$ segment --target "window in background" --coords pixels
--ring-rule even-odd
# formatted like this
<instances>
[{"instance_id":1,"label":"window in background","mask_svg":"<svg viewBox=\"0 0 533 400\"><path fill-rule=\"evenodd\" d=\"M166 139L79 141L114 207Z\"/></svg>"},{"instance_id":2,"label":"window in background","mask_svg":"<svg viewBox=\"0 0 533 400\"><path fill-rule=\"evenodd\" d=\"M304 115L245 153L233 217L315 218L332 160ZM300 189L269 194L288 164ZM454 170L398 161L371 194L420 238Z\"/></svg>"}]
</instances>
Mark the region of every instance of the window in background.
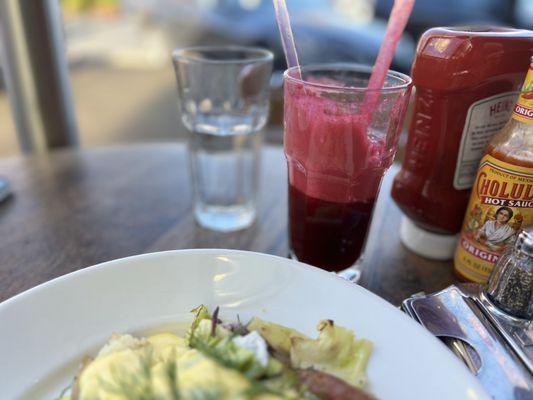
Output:
<instances>
[{"instance_id":1,"label":"window in background","mask_svg":"<svg viewBox=\"0 0 533 400\"><path fill-rule=\"evenodd\" d=\"M67 45L67 55L71 71L71 79L75 101L81 142L83 146L96 146L119 143L176 139L185 131L178 126L176 106L175 83L170 57L171 46L163 23L154 17L150 9L128 7L128 3L115 0L62 0ZM155 2L135 2L149 6L156 6Z\"/></svg>"},{"instance_id":2,"label":"window in background","mask_svg":"<svg viewBox=\"0 0 533 400\"><path fill-rule=\"evenodd\" d=\"M185 139L185 131L179 121L176 105L175 79L170 60L172 48L203 44L238 44L267 47L275 53L275 78L284 70L285 64L271 0L61 0L70 71L81 144L86 147L145 141ZM349 61L369 64L373 63L386 28L386 22L393 0L287 0L302 63ZM409 72L417 38L426 28L437 25L460 25L472 23L486 23L527 27L533 19L533 0L417 0L407 31L399 46L392 68L404 72ZM0 87L0 155L19 151L4 88ZM282 110L281 95L279 86L274 94L272 122L280 124ZM281 141L278 124L278 135L272 140Z\"/></svg>"}]
</instances>

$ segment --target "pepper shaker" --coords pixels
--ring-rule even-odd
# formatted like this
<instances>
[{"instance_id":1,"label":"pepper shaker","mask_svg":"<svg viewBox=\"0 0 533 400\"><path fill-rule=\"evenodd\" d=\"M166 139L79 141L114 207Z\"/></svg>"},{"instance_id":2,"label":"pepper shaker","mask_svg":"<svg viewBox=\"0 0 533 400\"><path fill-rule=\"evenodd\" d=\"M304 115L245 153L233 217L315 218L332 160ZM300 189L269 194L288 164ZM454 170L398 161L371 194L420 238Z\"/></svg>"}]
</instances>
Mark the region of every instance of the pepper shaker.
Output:
<instances>
[{"instance_id":1,"label":"pepper shaker","mask_svg":"<svg viewBox=\"0 0 533 400\"><path fill-rule=\"evenodd\" d=\"M523 230L519 235L516 241L510 250L503 254L495 265L485 291L487 296L496 307L508 314L514 317L533 320L533 235Z\"/></svg>"}]
</instances>

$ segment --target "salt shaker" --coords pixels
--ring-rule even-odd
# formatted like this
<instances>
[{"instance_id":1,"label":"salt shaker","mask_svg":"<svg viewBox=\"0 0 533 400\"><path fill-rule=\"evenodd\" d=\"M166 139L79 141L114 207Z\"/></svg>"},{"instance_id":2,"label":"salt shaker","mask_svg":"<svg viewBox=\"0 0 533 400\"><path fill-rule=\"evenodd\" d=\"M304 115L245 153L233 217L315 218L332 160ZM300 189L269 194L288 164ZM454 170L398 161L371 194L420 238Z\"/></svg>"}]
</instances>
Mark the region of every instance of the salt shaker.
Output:
<instances>
[{"instance_id":1,"label":"salt shaker","mask_svg":"<svg viewBox=\"0 0 533 400\"><path fill-rule=\"evenodd\" d=\"M495 265L491 275L486 289L486 293L489 299L501 310L514 317L533 320L533 235L523 230L519 235L516 241L510 250L503 254Z\"/></svg>"}]
</instances>

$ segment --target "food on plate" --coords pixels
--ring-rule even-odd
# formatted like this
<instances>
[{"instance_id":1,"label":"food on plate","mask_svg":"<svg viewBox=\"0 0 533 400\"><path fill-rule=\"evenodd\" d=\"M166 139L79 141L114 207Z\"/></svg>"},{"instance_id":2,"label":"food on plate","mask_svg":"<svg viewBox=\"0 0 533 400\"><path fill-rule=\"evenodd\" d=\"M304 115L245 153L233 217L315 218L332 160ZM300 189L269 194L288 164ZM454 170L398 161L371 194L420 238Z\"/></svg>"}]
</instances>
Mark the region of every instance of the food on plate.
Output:
<instances>
[{"instance_id":1,"label":"food on plate","mask_svg":"<svg viewBox=\"0 0 533 400\"><path fill-rule=\"evenodd\" d=\"M218 317L218 309L211 315L204 305L193 310L195 316L185 335L181 336L168 332L156 334L145 338L138 338L130 335L114 334L94 358L83 363L72 385L59 399L64 400L159 400L247 399L268 400L280 399L365 400L374 398L364 390L367 384L366 367L371 351L371 343L365 339L356 339L353 332L338 326L330 319L318 322L318 338L312 339L295 330L256 318L252 319L248 324L222 322Z\"/></svg>"}]
</instances>

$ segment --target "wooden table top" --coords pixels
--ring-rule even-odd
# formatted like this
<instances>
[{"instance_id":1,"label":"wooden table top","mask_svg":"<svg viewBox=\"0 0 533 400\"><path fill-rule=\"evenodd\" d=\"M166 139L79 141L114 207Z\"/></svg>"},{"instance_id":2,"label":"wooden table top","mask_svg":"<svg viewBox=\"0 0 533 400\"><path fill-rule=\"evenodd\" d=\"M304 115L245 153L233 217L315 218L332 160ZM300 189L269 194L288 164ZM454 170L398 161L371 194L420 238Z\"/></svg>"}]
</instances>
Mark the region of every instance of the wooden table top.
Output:
<instances>
[{"instance_id":1,"label":"wooden table top","mask_svg":"<svg viewBox=\"0 0 533 400\"><path fill-rule=\"evenodd\" d=\"M174 249L197 248L226 248L256 251L283 256L287 256L287 188L285 159L281 147L263 146L259 191L258 220L247 230L229 234L211 232L197 226L192 215L191 189L185 145L180 143L164 144L146 144L85 150L61 150L45 155L0 159L0 174L10 179L14 195L0 205L0 301L58 276L105 261L143 253ZM408 251L399 241L400 212L390 197L391 181L398 167L393 167L385 176L369 236L361 285L396 305L411 294L421 291L433 292L444 288L453 282L451 262L430 261Z\"/></svg>"}]
</instances>

